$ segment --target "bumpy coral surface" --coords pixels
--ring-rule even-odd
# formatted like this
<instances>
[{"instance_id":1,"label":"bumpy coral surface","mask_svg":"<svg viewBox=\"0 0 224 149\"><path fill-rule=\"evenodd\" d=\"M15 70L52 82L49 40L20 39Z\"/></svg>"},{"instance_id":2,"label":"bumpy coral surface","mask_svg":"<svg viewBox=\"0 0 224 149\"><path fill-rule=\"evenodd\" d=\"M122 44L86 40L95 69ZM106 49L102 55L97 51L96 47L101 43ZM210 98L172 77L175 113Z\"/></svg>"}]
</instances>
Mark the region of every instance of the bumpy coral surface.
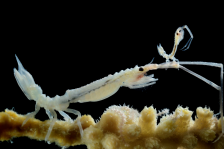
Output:
<instances>
[{"instance_id":1,"label":"bumpy coral surface","mask_svg":"<svg viewBox=\"0 0 224 149\"><path fill-rule=\"evenodd\" d=\"M96 124L92 117L84 115L81 119L82 126L84 130L84 134L83 138L80 138L79 129L75 121L71 123L63 121L57 121L49 138L49 142L55 142L60 146L73 146L81 144L85 144L90 149L224 149L224 137L215 143L211 143L221 134L221 119L218 120L210 109L198 107L197 110L197 116L194 122L191 117L193 112L188 110L187 108L178 107L173 114L168 114L168 109L158 113L153 107L145 107L140 113L136 110L132 109L127 106L111 106L102 115L100 120ZM46 134L50 123L49 120L43 122L36 119L31 119L22 128L21 126L26 116L19 115L14 112L9 110L0 113L0 141L10 140L13 137L17 137L26 136L35 139L44 140ZM159 123L157 126L157 116L164 114Z\"/></svg>"}]
</instances>

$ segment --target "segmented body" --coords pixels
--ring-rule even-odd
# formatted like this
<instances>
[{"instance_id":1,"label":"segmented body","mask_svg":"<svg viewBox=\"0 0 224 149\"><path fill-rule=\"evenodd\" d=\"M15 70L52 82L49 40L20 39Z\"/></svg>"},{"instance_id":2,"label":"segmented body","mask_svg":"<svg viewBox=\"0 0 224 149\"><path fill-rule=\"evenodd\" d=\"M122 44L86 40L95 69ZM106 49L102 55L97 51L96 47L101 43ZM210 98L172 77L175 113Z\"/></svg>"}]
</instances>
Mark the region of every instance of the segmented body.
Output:
<instances>
[{"instance_id":1,"label":"segmented body","mask_svg":"<svg viewBox=\"0 0 224 149\"><path fill-rule=\"evenodd\" d=\"M184 29L188 29L187 30L189 33L191 37L187 43L181 50L183 50L187 45L187 47L184 51L188 49L190 45L193 38L193 35L187 25L182 26L184 27L180 27L176 30L174 40L174 46L172 51L169 55L167 54L166 53L162 46L161 45L160 43L158 47L157 45L157 49L159 54L160 55L166 59L166 62L169 62L169 58L170 59L174 61L178 61L179 60L174 57L176 53L177 49L178 46L181 41L183 40L184 36Z\"/></svg>"},{"instance_id":2,"label":"segmented body","mask_svg":"<svg viewBox=\"0 0 224 149\"><path fill-rule=\"evenodd\" d=\"M154 84L157 79L154 79L153 76L146 76L144 75L146 71L139 71L139 67L140 68L144 69L145 68L136 66L135 68L123 70L118 73L116 73L113 75L109 75L106 77L89 84L80 88L66 91L66 94L71 94L70 97L71 100L69 102L73 103L78 102L82 103L85 102L93 102L102 100L116 93L121 86L125 86L131 88L138 88L146 86L151 85L150 82Z\"/></svg>"},{"instance_id":3,"label":"segmented body","mask_svg":"<svg viewBox=\"0 0 224 149\"><path fill-rule=\"evenodd\" d=\"M72 109L68 109L69 103L81 102L79 103L88 102L94 102L102 100L107 98L117 92L121 86L125 86L131 88L139 88L151 85L155 83L158 79L153 78L153 75L145 76L145 73L150 70L155 69L154 64L149 64L142 67L137 66L131 69L126 69L125 71L121 71L113 75L109 75L101 79L79 88L66 91L65 95L61 96L56 96L52 98L42 93L42 89L36 84L32 76L29 72L25 70L18 58L16 57L18 64L18 72L14 67L14 74L18 84L22 90L29 100L35 100L36 104L35 111L27 115L26 121L24 119L23 126L28 120L28 119L35 116L41 107L45 108L47 114L52 121L45 139L47 141L53 126L57 118L57 115L54 110L57 110L67 121L71 121L71 118L65 113L63 111L71 113L78 115L79 118L77 122L79 127L81 136L83 131L79 120L81 116L80 112Z\"/></svg>"}]
</instances>

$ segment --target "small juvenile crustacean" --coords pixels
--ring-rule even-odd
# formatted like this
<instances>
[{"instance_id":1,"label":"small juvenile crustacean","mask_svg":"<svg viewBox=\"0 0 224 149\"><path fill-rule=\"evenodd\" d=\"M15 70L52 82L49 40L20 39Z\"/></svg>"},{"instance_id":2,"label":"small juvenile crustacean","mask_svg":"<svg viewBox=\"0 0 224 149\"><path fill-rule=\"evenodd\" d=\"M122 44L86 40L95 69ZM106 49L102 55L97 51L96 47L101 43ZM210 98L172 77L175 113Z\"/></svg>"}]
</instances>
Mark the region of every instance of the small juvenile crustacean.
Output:
<instances>
[{"instance_id":1,"label":"small juvenile crustacean","mask_svg":"<svg viewBox=\"0 0 224 149\"><path fill-rule=\"evenodd\" d=\"M177 48L179 44L182 40L184 37L184 29L188 29L187 30L189 33L191 37L188 41L186 45L180 50L183 50L184 51L188 49L193 39L193 35L187 25L182 26L184 27L180 27L176 30L175 35L174 42L174 46L172 51L171 54L167 55L165 51L161 45L160 43L158 47L157 45L157 49L159 53L159 54L165 58L166 58L166 62L169 62L169 59L177 61L179 60L174 57L174 56L177 50ZM186 48L186 49L183 48L187 47Z\"/></svg>"}]
</instances>

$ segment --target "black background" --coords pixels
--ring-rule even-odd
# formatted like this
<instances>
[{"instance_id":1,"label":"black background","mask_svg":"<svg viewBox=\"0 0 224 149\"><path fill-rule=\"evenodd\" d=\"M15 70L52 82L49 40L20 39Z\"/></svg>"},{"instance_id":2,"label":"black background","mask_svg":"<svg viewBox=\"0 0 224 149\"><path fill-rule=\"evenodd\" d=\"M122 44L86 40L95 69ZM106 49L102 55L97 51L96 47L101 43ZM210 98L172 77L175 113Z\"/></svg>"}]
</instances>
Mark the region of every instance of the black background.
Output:
<instances>
[{"instance_id":1,"label":"black background","mask_svg":"<svg viewBox=\"0 0 224 149\"><path fill-rule=\"evenodd\" d=\"M158 6L149 5L149 7L137 6L130 6L125 5L121 7L117 5L111 8L112 4L96 7L91 4L45 4L41 5L37 4L9 4L6 8L3 14L2 23L4 26L2 29L2 54L1 65L2 86L1 111L14 108L14 110L20 114L25 114L34 111L35 102L27 99L17 84L13 74L13 68L18 68L15 57L15 53L22 63L25 69L32 74L36 83L42 88L44 94L53 97L56 95L63 95L67 89L72 89L77 88L114 73L127 68L133 68L135 65L142 66L149 63L154 57L153 63L162 63L166 60L159 56L156 46L160 43L168 54L172 51L174 40L174 33L179 26L188 25L194 36L191 46L187 51L183 51L177 50L175 57L181 61L198 61L223 63L222 51L223 31L221 21L221 14L219 9L212 11L207 9L208 6L198 7L194 6L185 8L179 7L169 8L163 9ZM193 112L193 120L195 117L196 107L210 107L215 113L219 113L219 92L207 84L182 70L170 69L167 70L161 70L151 71L147 74L154 74L155 78L159 79L155 85L140 89L131 89L124 87L120 88L118 92L112 96L100 102L76 103L70 104L70 107L79 111L83 114L89 114L95 119L99 119L105 109L112 105L120 105L127 104L140 111L145 107L153 105L158 110L168 108L173 112L178 105L189 108ZM25 149L33 146L42 147L59 148L53 143L49 145L43 141L32 140L25 137L23 138L13 138L13 145L9 142L0 142L0 146L6 146L11 148L20 147ZM220 85L220 69L206 66L185 66L189 69ZM37 119L44 120L48 119L43 107L36 116ZM185 37L178 47L181 48L185 45L190 36L185 29ZM83 145L72 148L87 148ZM70 116L75 120L75 115ZM60 120L63 117L58 116ZM212 4L209 8L213 8ZM32 142L32 146L28 145Z\"/></svg>"}]
</instances>

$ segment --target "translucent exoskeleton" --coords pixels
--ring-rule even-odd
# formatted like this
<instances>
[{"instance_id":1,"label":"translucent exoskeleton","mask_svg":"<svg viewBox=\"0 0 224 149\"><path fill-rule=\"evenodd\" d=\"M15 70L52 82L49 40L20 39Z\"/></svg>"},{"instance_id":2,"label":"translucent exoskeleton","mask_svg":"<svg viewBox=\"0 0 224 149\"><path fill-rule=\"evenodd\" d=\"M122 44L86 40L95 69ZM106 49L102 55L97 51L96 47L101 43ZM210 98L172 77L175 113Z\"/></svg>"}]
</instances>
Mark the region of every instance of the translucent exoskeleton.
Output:
<instances>
[{"instance_id":1,"label":"translucent exoskeleton","mask_svg":"<svg viewBox=\"0 0 224 149\"><path fill-rule=\"evenodd\" d=\"M153 74L148 76L144 75L150 70L155 68L150 64L141 67L135 66L134 68L130 69L123 70L113 75L108 75L108 76L79 88L66 91L65 95L61 96L56 95L56 96L52 98L42 93L42 89L36 84L32 76L29 72L25 70L16 55L16 59L18 64L18 72L14 67L14 74L18 84L26 96L30 100L36 100L35 111L28 114L22 125L25 125L29 118L33 117L37 114L41 106L45 109L48 116L51 121L50 128L49 126L48 132L44 140L47 141L49 137L53 127L57 119L57 115L55 111L56 110L63 116L66 121L72 122L72 119L64 112L72 113L78 116L77 123L79 127L80 131L81 137L83 136L83 131L82 126L80 120L82 114L78 111L73 109L69 109L68 107L70 103L74 103L79 102L81 103L86 102L94 102L102 100L107 98L117 92L120 87L123 86L128 87L132 89L144 87L155 84L158 79L155 79Z\"/></svg>"},{"instance_id":2,"label":"translucent exoskeleton","mask_svg":"<svg viewBox=\"0 0 224 149\"><path fill-rule=\"evenodd\" d=\"M169 55L167 54L166 53L162 46L161 45L160 43L158 47L157 45L157 49L159 53L159 54L165 58L166 58L166 62L169 62L169 59L176 61L177 61L179 60L174 57L176 53L179 43L181 42L184 37L184 29L188 29L187 30L189 33L191 37L188 41L186 45L180 50L183 50L184 51L188 49L193 39L193 35L187 25L182 26L184 27L180 27L176 30L174 40L174 46L172 51Z\"/></svg>"}]
</instances>

